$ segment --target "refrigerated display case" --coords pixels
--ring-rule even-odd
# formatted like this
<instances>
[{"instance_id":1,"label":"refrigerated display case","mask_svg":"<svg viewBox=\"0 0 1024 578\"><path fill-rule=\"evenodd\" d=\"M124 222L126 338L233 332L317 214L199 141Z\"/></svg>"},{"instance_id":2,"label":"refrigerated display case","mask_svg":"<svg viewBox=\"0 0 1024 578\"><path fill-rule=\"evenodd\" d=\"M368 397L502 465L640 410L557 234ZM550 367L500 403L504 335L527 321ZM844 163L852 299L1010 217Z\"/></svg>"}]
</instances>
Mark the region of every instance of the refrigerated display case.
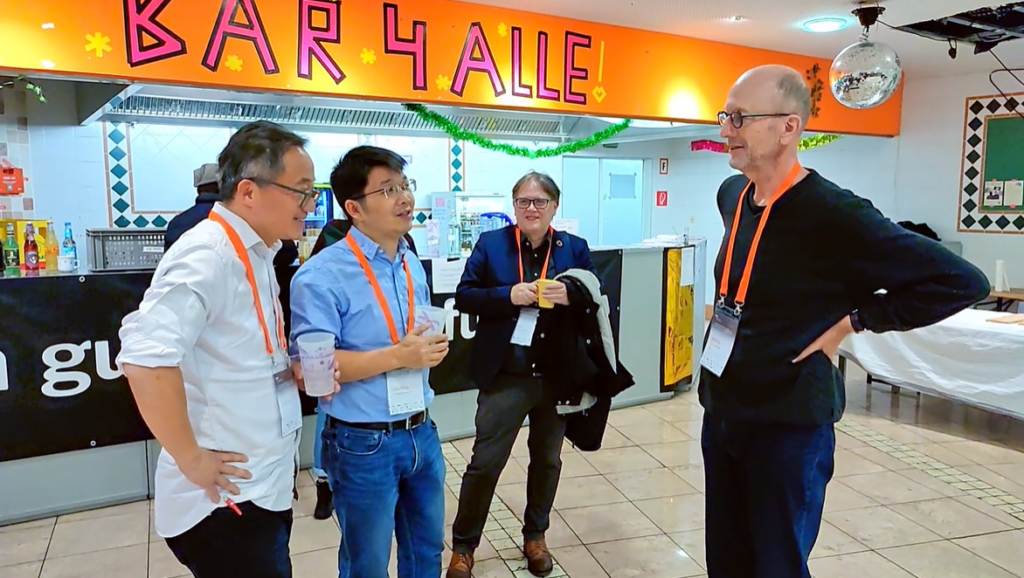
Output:
<instances>
[{"instance_id":1,"label":"refrigerated display case","mask_svg":"<svg viewBox=\"0 0 1024 578\"><path fill-rule=\"evenodd\" d=\"M441 241L428 247L433 258L444 257L452 258L467 257L471 252L481 233L492 228L498 228L514 222L510 215L514 215L509 195L505 193L454 191L432 193L430 205L432 210L431 220L437 221L437 228Z\"/></svg>"},{"instance_id":2,"label":"refrigerated display case","mask_svg":"<svg viewBox=\"0 0 1024 578\"><path fill-rule=\"evenodd\" d=\"M328 222L334 219L334 206L333 193L330 184L321 183L314 185L314 189L321 193L314 210L307 215L305 222L305 228L307 231L311 229L322 230Z\"/></svg>"}]
</instances>

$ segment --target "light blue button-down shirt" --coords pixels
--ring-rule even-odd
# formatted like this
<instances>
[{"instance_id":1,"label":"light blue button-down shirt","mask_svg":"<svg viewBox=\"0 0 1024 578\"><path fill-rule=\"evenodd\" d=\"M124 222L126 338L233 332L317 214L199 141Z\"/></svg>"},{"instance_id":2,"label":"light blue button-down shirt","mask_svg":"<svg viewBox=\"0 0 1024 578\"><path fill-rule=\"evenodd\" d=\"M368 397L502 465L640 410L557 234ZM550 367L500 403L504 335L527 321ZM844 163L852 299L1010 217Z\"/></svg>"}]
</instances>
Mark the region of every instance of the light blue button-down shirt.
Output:
<instances>
[{"instance_id":1,"label":"light blue button-down shirt","mask_svg":"<svg viewBox=\"0 0 1024 578\"><path fill-rule=\"evenodd\" d=\"M388 325L374 292L358 260L347 241L341 240L327 247L301 266L291 282L291 340L305 333L324 332L335 335L337 349L348 351L372 351L393 345ZM403 238L395 259L391 261L378 245L353 226L348 233L357 243L369 262L387 302L400 339L407 334L409 308L406 276L402 263L403 258L407 261L413 284L416 305L430 305L430 297L424 269ZM359 381L341 384L340 391L329 401L320 400L320 409L339 420L355 423L387 422L405 419L413 414L391 415L389 411L386 377L382 374ZM428 408L434 395L428 382L429 370L423 369L423 384L425 401Z\"/></svg>"}]
</instances>

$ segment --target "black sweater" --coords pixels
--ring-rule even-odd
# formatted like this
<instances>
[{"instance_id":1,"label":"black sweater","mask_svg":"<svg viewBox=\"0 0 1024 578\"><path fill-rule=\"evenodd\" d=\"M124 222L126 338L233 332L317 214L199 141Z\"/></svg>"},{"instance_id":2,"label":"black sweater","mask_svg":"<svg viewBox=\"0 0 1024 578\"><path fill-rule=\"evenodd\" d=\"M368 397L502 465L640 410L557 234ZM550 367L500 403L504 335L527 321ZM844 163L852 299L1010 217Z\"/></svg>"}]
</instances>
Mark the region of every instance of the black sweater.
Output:
<instances>
[{"instance_id":1,"label":"black sweater","mask_svg":"<svg viewBox=\"0 0 1024 578\"><path fill-rule=\"evenodd\" d=\"M903 331L934 324L987 297L991 288L983 272L934 241L902 228L883 216L870 202L811 172L776 202L771 211L757 253L733 351L721 377L702 371L699 398L706 409L722 418L775 424L822 425L839 421L845 408L845 390L841 375L825 354L817 352L796 365L791 361L834 324L856 310L866 332ZM744 201L735 245L726 304L731 307L763 208L753 204L753 186ZM727 229L716 262L714 296L718 295L725 253L739 196L749 181L738 174L726 180L718 191L718 205Z\"/></svg>"}]
</instances>

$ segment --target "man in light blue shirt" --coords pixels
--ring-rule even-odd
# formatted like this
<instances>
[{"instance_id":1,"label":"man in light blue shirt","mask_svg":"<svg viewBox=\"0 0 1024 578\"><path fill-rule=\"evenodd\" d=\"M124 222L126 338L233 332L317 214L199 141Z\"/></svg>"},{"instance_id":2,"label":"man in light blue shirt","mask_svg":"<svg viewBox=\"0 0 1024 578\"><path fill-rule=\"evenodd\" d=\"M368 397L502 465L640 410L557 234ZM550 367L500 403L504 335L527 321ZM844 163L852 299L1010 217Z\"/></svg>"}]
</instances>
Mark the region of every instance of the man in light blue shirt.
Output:
<instances>
[{"instance_id":1,"label":"man in light blue shirt","mask_svg":"<svg viewBox=\"0 0 1024 578\"><path fill-rule=\"evenodd\" d=\"M398 539L398 578L439 578L443 543L445 466L436 427L426 411L434 395L428 383L429 369L441 363L449 349L446 335L425 336L429 324L416 324L415 308L431 305L424 268L402 237L411 229L415 184L403 175L405 161L393 151L365 146L350 150L331 172L332 190L353 226L346 238L322 250L299 269L291 283L291 339L316 331L335 335L337 373L341 382L333 395L321 398L319 409L327 415L322 437L321 461L329 480L343 537L339 552L339 578L367 578L387 575L392 535Z\"/></svg>"}]
</instances>

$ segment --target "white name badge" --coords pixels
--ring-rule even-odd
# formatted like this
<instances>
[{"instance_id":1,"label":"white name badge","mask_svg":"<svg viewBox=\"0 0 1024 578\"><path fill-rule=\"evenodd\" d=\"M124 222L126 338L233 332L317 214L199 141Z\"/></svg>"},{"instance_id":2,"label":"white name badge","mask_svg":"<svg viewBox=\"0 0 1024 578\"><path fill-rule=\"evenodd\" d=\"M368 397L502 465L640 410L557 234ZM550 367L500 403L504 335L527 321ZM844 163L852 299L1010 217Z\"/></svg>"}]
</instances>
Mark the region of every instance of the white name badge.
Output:
<instances>
[{"instance_id":1,"label":"white name badge","mask_svg":"<svg viewBox=\"0 0 1024 578\"><path fill-rule=\"evenodd\" d=\"M424 411L425 407L423 376L422 370L396 370L386 374L389 414L394 415L399 415Z\"/></svg>"},{"instance_id":2,"label":"white name badge","mask_svg":"<svg viewBox=\"0 0 1024 578\"><path fill-rule=\"evenodd\" d=\"M527 347L531 347L539 315L539 309L529 308L521 308L515 328L510 341L513 344Z\"/></svg>"},{"instance_id":3,"label":"white name badge","mask_svg":"<svg viewBox=\"0 0 1024 578\"><path fill-rule=\"evenodd\" d=\"M298 389L290 366L284 365L282 370L281 366L277 366L274 376L276 395L281 421L281 431L282 437L287 437L300 429L302 424L301 402L299 398Z\"/></svg>"},{"instance_id":4,"label":"white name badge","mask_svg":"<svg viewBox=\"0 0 1024 578\"><path fill-rule=\"evenodd\" d=\"M732 353L738 331L739 317L733 310L726 309L720 306L716 306L710 329L709 336L704 348L700 362L701 366L707 369L720 378Z\"/></svg>"}]
</instances>

